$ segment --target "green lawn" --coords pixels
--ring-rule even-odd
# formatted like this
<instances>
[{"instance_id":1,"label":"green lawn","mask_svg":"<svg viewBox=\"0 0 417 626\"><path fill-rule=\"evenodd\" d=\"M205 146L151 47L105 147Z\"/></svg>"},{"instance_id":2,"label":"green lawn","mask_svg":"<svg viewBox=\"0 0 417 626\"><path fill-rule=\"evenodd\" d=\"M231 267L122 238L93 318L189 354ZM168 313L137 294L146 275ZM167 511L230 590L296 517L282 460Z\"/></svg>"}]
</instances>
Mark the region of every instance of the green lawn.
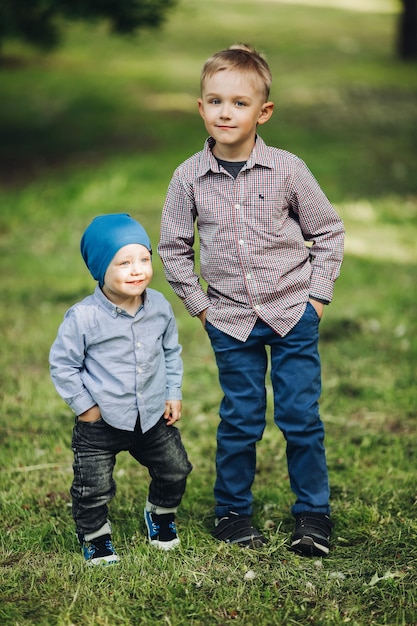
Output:
<instances>
[{"instance_id":1,"label":"green lawn","mask_svg":"<svg viewBox=\"0 0 417 626\"><path fill-rule=\"evenodd\" d=\"M417 624L416 362L417 162L417 66L399 63L394 54L397 16L394 12L353 11L269 0L183 0L161 31L126 40L108 37L105 27L70 27L62 48L44 57L16 43L8 43L0 64L0 269L1 273L0 428L0 623L9 626L225 625L231 622L248 626L327 626L332 624L410 626ZM220 391L212 351L198 321L191 319L164 279L160 261L154 254L154 287L164 292L176 311L185 366L182 435L194 468L178 518L182 544L176 554L154 552L145 541L142 511L148 483L146 472L125 455L120 455L115 472L119 491L111 506L115 545L123 558L120 566L96 571L85 568L76 543L70 509L72 414L55 392L48 374L47 354L65 310L95 288L79 254L79 239L86 225L99 213L127 211L144 224L156 248L161 207L174 166L201 148L206 135L196 109L200 68L209 54L236 41L248 41L266 53L274 76L272 98L277 105L272 120L262 128L263 139L303 157L346 222L346 256L333 301L320 325L323 372L322 416L325 422L335 528L333 548L327 560L302 559L286 550L293 523L283 438L272 423L271 405L265 435L259 445L255 495L255 521L271 539L264 551L244 551L214 542L208 534L212 525L215 436Z\"/></svg>"}]
</instances>

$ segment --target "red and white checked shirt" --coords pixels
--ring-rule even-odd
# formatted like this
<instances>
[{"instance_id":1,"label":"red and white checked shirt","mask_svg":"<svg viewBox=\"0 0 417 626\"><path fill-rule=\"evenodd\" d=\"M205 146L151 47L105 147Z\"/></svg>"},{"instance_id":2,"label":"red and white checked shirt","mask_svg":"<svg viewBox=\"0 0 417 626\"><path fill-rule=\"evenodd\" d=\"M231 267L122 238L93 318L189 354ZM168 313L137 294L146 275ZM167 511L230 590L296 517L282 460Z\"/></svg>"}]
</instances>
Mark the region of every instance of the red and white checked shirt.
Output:
<instances>
[{"instance_id":1,"label":"red and white checked shirt","mask_svg":"<svg viewBox=\"0 0 417 626\"><path fill-rule=\"evenodd\" d=\"M220 166L211 152L214 140L210 137L202 150L182 163L173 174L162 213L160 241L158 247L167 280L193 317L208 307L207 320L217 328L238 339L245 341L259 317L283 337L299 321L310 297L330 302L343 258L344 227L340 218L303 161L289 152L269 146L257 135L256 144L246 164L235 179ZM200 274L208 286L206 293L200 282L195 263L195 222L198 230L200 250ZM312 244L309 250L306 241Z\"/></svg>"}]
</instances>

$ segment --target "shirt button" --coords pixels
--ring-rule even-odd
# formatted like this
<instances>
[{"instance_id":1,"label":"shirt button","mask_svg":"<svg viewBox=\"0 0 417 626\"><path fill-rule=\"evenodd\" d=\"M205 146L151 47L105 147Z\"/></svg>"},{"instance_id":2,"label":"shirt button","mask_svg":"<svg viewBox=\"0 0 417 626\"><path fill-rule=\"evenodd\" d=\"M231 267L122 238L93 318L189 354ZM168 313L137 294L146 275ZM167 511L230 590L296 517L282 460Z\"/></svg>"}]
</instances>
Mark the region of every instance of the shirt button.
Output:
<instances>
[{"instance_id":1,"label":"shirt button","mask_svg":"<svg viewBox=\"0 0 417 626\"><path fill-rule=\"evenodd\" d=\"M142 373L143 369L142 371L142 368L137 368L137 373Z\"/></svg>"},{"instance_id":2,"label":"shirt button","mask_svg":"<svg viewBox=\"0 0 417 626\"><path fill-rule=\"evenodd\" d=\"M240 210L241 206L240 204L235 204L235 208L236 210Z\"/></svg>"},{"instance_id":3,"label":"shirt button","mask_svg":"<svg viewBox=\"0 0 417 626\"><path fill-rule=\"evenodd\" d=\"M244 240L240 239L239 242L240 245L244 245L245 241L244 243Z\"/></svg>"},{"instance_id":4,"label":"shirt button","mask_svg":"<svg viewBox=\"0 0 417 626\"><path fill-rule=\"evenodd\" d=\"M119 308L116 308L116 312L119 314L123 311Z\"/></svg>"},{"instance_id":5,"label":"shirt button","mask_svg":"<svg viewBox=\"0 0 417 626\"><path fill-rule=\"evenodd\" d=\"M254 306L255 310L259 311L261 308L262 307L258 304Z\"/></svg>"},{"instance_id":6,"label":"shirt button","mask_svg":"<svg viewBox=\"0 0 417 626\"><path fill-rule=\"evenodd\" d=\"M142 347L142 346L141 342L137 342L137 346L138 348Z\"/></svg>"},{"instance_id":7,"label":"shirt button","mask_svg":"<svg viewBox=\"0 0 417 626\"><path fill-rule=\"evenodd\" d=\"M250 280L252 277L250 273L249 272L246 276L246 278Z\"/></svg>"}]
</instances>

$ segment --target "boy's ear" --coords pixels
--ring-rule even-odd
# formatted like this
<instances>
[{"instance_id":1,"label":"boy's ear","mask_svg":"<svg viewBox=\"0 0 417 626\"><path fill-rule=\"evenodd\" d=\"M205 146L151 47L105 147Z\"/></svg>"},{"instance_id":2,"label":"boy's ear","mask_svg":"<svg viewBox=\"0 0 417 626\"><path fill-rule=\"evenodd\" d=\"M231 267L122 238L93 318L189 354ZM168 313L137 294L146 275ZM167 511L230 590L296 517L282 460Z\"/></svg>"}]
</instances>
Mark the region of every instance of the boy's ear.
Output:
<instances>
[{"instance_id":1,"label":"boy's ear","mask_svg":"<svg viewBox=\"0 0 417 626\"><path fill-rule=\"evenodd\" d=\"M267 102L262 105L262 106L260 114L258 120L258 124L263 124L268 121L271 117L273 112L274 107L274 103L272 102Z\"/></svg>"},{"instance_id":2,"label":"boy's ear","mask_svg":"<svg viewBox=\"0 0 417 626\"><path fill-rule=\"evenodd\" d=\"M204 117L203 102L201 98L198 98L197 102L198 106L198 110L201 117L204 119Z\"/></svg>"}]
</instances>

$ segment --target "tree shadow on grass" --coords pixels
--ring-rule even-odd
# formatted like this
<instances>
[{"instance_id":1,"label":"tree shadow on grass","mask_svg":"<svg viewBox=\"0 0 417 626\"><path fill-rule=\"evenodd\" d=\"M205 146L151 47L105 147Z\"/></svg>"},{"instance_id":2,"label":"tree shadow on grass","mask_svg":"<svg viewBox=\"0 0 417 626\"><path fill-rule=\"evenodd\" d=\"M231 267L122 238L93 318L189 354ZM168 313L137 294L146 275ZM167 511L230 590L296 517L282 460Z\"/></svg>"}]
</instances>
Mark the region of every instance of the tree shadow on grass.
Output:
<instances>
[{"instance_id":1,"label":"tree shadow on grass","mask_svg":"<svg viewBox=\"0 0 417 626\"><path fill-rule=\"evenodd\" d=\"M11 185L28 182L51 172L76 165L85 168L93 167L112 155L142 151L151 152L157 149L159 142L157 136L140 121L144 116L134 119L132 114L122 119L123 111L111 100L95 94L85 94L66 102L60 102L59 96L40 102L33 99L15 109L11 100L0 112L0 184Z\"/></svg>"}]
</instances>

